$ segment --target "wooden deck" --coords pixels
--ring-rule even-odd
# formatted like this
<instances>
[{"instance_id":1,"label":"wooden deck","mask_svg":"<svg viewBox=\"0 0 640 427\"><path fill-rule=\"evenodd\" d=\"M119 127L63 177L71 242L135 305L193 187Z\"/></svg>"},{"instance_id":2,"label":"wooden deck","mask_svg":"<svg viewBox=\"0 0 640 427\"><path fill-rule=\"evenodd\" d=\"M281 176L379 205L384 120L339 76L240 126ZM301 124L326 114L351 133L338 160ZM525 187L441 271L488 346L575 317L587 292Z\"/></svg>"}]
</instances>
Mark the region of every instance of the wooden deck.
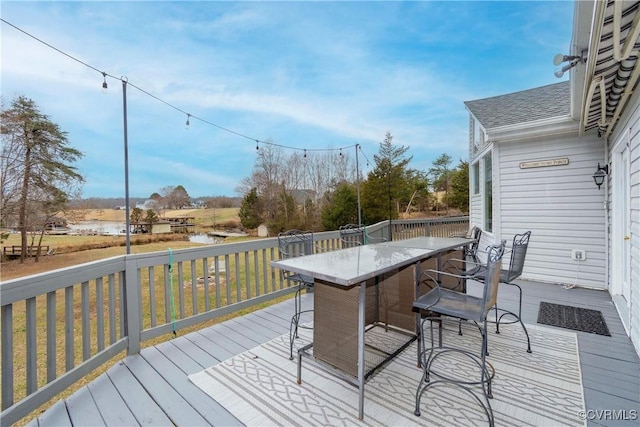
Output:
<instances>
[{"instance_id":1,"label":"wooden deck","mask_svg":"<svg viewBox=\"0 0 640 427\"><path fill-rule=\"evenodd\" d=\"M230 413L189 381L187 376L288 332L294 302L291 300L200 330L142 350L139 355L128 357L117 363L105 373L64 401L59 401L29 424L43 426L84 425L180 425L184 426L207 425L221 426L242 425ZM611 421L620 409L630 418L640 410L640 361L624 331L609 294L604 291L581 289L565 290L561 286L520 281L524 291L523 321L529 324L536 324L539 301L544 301L602 310L612 337L577 332L586 408L591 415L598 410L612 412L600 412L600 419L588 421L588 425L640 425L638 420ZM515 300L515 287L501 286L500 304L512 308ZM313 295L306 295L304 305L311 308Z\"/></svg>"}]
</instances>

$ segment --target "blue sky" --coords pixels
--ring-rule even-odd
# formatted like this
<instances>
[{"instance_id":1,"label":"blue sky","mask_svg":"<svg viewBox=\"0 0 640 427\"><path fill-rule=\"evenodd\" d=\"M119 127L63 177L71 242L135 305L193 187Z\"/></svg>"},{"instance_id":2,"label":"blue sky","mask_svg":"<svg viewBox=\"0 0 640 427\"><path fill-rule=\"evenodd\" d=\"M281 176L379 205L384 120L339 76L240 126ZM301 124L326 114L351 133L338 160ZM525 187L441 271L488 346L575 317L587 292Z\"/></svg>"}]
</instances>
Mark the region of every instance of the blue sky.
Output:
<instances>
[{"instance_id":1,"label":"blue sky","mask_svg":"<svg viewBox=\"0 0 640 427\"><path fill-rule=\"evenodd\" d=\"M252 172L256 155L255 138L302 149L335 149L360 144L367 159L372 160L388 131L398 146L408 146L412 169L427 170L438 156L447 152L454 160L467 159L468 117L463 102L556 83L552 56L569 51L574 2L558 1L464 2L460 1L412 2L213 2L136 2L25 2L1 1L1 18L89 65L117 77L126 76L131 83L161 100L129 87L127 93L130 197L145 197L167 186L183 185L191 196L238 196L234 189ZM19 94L33 99L68 134L70 144L85 154L77 166L86 179L83 197L124 197L122 83L108 76L108 90L102 91L102 75L1 22L1 91L5 104ZM245 138L193 118L186 129L187 115L170 106L250 138Z\"/></svg>"}]
</instances>

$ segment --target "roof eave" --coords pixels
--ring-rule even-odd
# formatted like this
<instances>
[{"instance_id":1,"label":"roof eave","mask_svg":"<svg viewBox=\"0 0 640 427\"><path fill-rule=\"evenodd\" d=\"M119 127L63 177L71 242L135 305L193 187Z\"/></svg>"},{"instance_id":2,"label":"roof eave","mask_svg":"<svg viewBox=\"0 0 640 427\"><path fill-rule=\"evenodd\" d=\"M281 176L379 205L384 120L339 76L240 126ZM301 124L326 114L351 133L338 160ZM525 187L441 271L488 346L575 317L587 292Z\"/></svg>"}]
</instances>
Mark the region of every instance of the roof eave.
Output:
<instances>
[{"instance_id":1,"label":"roof eave","mask_svg":"<svg viewBox=\"0 0 640 427\"><path fill-rule=\"evenodd\" d=\"M505 142L519 140L526 140L536 138L569 134L578 134L580 123L569 115L541 120L486 129L487 139L494 143Z\"/></svg>"}]
</instances>

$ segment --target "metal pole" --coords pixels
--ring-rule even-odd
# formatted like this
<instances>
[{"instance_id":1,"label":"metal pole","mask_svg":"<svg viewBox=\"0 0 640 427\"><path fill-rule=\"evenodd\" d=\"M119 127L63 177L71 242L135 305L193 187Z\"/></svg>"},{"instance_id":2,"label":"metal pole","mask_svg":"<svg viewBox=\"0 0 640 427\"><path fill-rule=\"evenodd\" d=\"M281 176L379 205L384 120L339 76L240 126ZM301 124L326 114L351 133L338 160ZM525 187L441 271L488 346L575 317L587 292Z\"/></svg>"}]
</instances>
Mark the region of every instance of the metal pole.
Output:
<instances>
[{"instance_id":1,"label":"metal pole","mask_svg":"<svg viewBox=\"0 0 640 427\"><path fill-rule=\"evenodd\" d=\"M392 211L391 184L391 158L389 158L388 182L388 204L389 214L388 212L389 220L389 241L392 241Z\"/></svg>"},{"instance_id":2,"label":"metal pole","mask_svg":"<svg viewBox=\"0 0 640 427\"><path fill-rule=\"evenodd\" d=\"M126 93L127 81L126 77L122 77L123 101L124 146L124 160L125 182L125 204L126 226L125 230L126 238L126 255L130 254L130 215L129 188L128 165L128 137L127 114L127 106Z\"/></svg>"},{"instance_id":3,"label":"metal pole","mask_svg":"<svg viewBox=\"0 0 640 427\"><path fill-rule=\"evenodd\" d=\"M360 188L360 180L358 154L359 144L356 144L356 177L357 193L358 215L358 228L362 227L361 209Z\"/></svg>"}]
</instances>

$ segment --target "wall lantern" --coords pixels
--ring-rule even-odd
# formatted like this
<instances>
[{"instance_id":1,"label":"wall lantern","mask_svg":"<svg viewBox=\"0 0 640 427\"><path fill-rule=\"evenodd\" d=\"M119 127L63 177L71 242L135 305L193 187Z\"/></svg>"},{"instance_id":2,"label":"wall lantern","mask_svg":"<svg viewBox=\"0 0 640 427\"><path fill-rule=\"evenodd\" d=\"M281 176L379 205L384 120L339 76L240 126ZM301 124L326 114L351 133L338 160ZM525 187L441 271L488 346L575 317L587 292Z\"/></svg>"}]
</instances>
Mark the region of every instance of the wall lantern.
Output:
<instances>
[{"instance_id":1,"label":"wall lantern","mask_svg":"<svg viewBox=\"0 0 640 427\"><path fill-rule=\"evenodd\" d=\"M608 164L603 167L602 168L598 162L598 166L597 169L593 175L593 178L595 182L599 189L604 182L605 176L607 176L609 172Z\"/></svg>"}]
</instances>

